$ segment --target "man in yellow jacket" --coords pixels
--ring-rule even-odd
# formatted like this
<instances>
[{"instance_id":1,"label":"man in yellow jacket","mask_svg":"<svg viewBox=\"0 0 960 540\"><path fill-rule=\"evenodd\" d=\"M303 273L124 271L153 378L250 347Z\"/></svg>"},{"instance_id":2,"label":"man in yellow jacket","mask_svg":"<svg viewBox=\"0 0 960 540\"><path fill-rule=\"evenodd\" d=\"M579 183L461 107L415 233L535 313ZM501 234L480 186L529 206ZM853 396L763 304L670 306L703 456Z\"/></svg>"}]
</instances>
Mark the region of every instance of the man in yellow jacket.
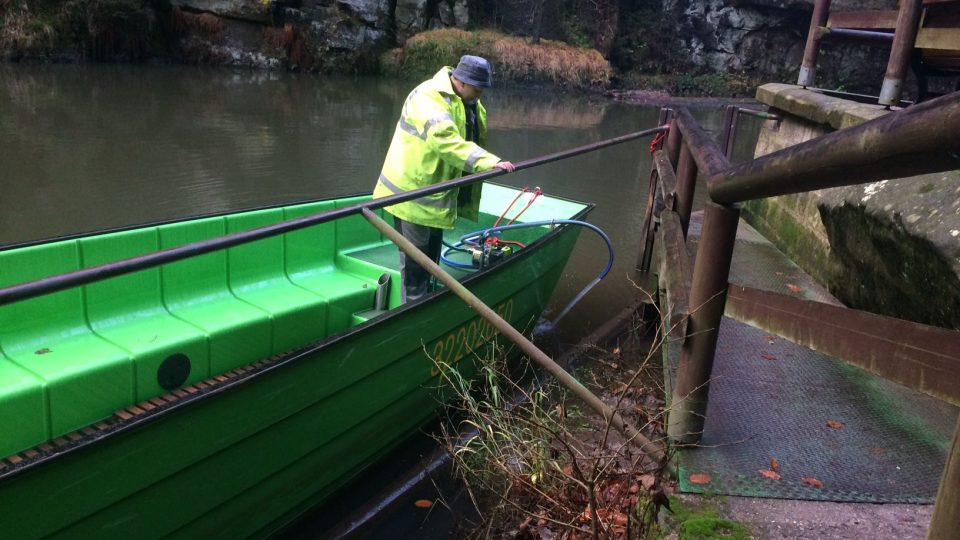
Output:
<instances>
[{"instance_id":1,"label":"man in yellow jacket","mask_svg":"<svg viewBox=\"0 0 960 540\"><path fill-rule=\"evenodd\" d=\"M464 55L456 68L444 67L433 77L417 86L406 99L373 196L379 198L454 179L462 175L497 168L512 172L515 166L482 148L486 141L486 112L479 99L484 89L491 86L491 67L487 60L476 56ZM386 207L386 211L394 216L396 229L436 262L439 258L442 247L442 229L452 229L458 215L474 220L478 218L481 185L477 183L460 191L455 189ZM429 272L400 252L400 269L403 283L402 294L403 302L416 300L429 292L431 282Z\"/></svg>"}]
</instances>

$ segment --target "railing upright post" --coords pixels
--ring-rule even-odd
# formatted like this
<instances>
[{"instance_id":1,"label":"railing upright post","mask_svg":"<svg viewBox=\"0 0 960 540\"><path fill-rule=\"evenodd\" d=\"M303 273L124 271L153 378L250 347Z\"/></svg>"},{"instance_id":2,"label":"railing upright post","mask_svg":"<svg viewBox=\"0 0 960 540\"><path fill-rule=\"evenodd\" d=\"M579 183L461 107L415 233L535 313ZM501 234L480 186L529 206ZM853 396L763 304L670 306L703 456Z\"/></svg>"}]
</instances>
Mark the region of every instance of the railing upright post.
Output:
<instances>
[{"instance_id":1,"label":"railing upright post","mask_svg":"<svg viewBox=\"0 0 960 540\"><path fill-rule=\"evenodd\" d=\"M902 93L903 83L918 31L920 18L922 11L922 0L901 0L891 51L879 97L879 105L892 106L898 104Z\"/></svg>"},{"instance_id":2,"label":"railing upright post","mask_svg":"<svg viewBox=\"0 0 960 540\"><path fill-rule=\"evenodd\" d=\"M670 129L667 136L665 147L666 153L675 172L678 166L679 158L683 139L682 134L676 122L676 115L671 109L670 122Z\"/></svg>"},{"instance_id":3,"label":"railing upright post","mask_svg":"<svg viewBox=\"0 0 960 540\"><path fill-rule=\"evenodd\" d=\"M943 471L930 525L927 534L927 540L950 540L956 538L957 524L960 520L960 419L958 419L953 438L952 447Z\"/></svg>"},{"instance_id":4,"label":"railing upright post","mask_svg":"<svg viewBox=\"0 0 960 540\"><path fill-rule=\"evenodd\" d=\"M663 201L656 200L658 178L656 165L653 159L651 158L647 203L641 233L642 244L638 258L637 267L641 273L645 274L649 272L652 258L655 235L655 219L659 216L659 212L662 207ZM670 122L671 126L667 139L669 142L669 135L679 131L673 122L674 117L672 109L664 107L660 109L658 125L662 126ZM657 148L663 147L663 141Z\"/></svg>"},{"instance_id":5,"label":"railing upright post","mask_svg":"<svg viewBox=\"0 0 960 540\"><path fill-rule=\"evenodd\" d=\"M805 87L810 86L814 86L816 68L822 36L819 27L826 26L829 15L831 0L815 0L814 7L799 75L797 85Z\"/></svg>"},{"instance_id":6,"label":"railing upright post","mask_svg":"<svg viewBox=\"0 0 960 540\"><path fill-rule=\"evenodd\" d=\"M686 337L681 349L676 383L674 387L668 421L668 436L679 444L697 444L700 440L707 408L709 385L720 325L724 311L730 269L740 212L738 208L708 202L705 207L703 224L696 257L689 300L689 316Z\"/></svg>"},{"instance_id":7,"label":"railing upright post","mask_svg":"<svg viewBox=\"0 0 960 540\"><path fill-rule=\"evenodd\" d=\"M736 142L738 126L740 116L743 111L739 106L733 105L729 105L726 109L725 114L723 138L721 148L728 160L732 158Z\"/></svg>"},{"instance_id":8,"label":"railing upright post","mask_svg":"<svg viewBox=\"0 0 960 540\"><path fill-rule=\"evenodd\" d=\"M696 181L698 172L698 168L689 147L689 141L682 141L677 168L677 183L676 190L677 200L676 204L677 212L681 220L682 228L685 238L687 234L696 186Z\"/></svg>"}]
</instances>

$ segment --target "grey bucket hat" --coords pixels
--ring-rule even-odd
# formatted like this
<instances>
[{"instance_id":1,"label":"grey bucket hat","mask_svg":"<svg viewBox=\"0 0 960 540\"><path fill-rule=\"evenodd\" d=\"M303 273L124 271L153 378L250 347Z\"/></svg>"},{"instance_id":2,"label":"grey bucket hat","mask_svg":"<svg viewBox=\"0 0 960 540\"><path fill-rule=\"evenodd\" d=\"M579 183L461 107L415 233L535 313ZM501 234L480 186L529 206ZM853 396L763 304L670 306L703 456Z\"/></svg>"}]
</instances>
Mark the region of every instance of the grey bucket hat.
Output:
<instances>
[{"instance_id":1,"label":"grey bucket hat","mask_svg":"<svg viewBox=\"0 0 960 540\"><path fill-rule=\"evenodd\" d=\"M479 88L490 88L492 79L492 70L489 62L482 57L470 55L463 55L453 73L454 77L463 82Z\"/></svg>"}]
</instances>

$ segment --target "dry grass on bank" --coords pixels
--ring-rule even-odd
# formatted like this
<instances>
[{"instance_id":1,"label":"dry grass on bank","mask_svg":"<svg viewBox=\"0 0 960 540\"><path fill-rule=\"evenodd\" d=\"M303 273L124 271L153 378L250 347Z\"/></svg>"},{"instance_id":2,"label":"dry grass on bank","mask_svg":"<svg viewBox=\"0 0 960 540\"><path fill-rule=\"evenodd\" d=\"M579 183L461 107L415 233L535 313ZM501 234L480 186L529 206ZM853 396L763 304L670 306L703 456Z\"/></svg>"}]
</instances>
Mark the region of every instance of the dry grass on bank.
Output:
<instances>
[{"instance_id":1,"label":"dry grass on bank","mask_svg":"<svg viewBox=\"0 0 960 540\"><path fill-rule=\"evenodd\" d=\"M11 51L16 52L23 51L44 50L52 48L55 42L55 31L52 25L48 22L33 16L25 5L15 3L11 0L0 0L0 52L5 51Z\"/></svg>"},{"instance_id":2,"label":"dry grass on bank","mask_svg":"<svg viewBox=\"0 0 960 540\"><path fill-rule=\"evenodd\" d=\"M595 87L605 87L609 82L612 70L609 64L597 50L576 47L568 44L547 40L532 45L527 38L511 37L491 30L467 31L456 29L440 29L422 33L410 38L403 47L389 51L381 57L381 69L384 74L406 78L425 78L431 76L443 65L454 66L463 54L472 54L486 57L493 64L495 83L508 81L534 83L545 83L579 89Z\"/></svg>"}]
</instances>

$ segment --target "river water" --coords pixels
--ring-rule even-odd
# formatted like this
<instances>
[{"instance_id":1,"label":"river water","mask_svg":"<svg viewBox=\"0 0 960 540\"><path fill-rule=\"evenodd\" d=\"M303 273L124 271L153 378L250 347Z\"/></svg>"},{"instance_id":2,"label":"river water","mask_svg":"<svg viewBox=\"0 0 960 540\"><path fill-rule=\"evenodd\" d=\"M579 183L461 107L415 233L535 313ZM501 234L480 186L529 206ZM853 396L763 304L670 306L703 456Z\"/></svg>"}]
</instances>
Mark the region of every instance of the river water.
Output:
<instances>
[{"instance_id":1,"label":"river water","mask_svg":"<svg viewBox=\"0 0 960 540\"><path fill-rule=\"evenodd\" d=\"M0 245L217 212L371 191L378 174L404 98L414 83L370 78L339 78L268 72L213 70L192 67L70 66L6 66L0 70ZM646 139L502 177L498 181L517 186L541 186L545 192L597 204L590 220L606 231L616 246L616 262L609 276L566 318L560 328L564 342L575 341L628 301L634 291L630 280L638 252L638 237L645 202L650 156ZM504 159L519 161L655 126L659 108L618 103L600 96L567 95L546 89L497 88L483 96L489 118L489 149ZM550 309L555 313L604 267L607 252L599 238L585 231ZM716 130L722 119L722 102L692 110L707 130ZM751 153L758 126L743 118L740 153Z\"/></svg>"}]
</instances>

